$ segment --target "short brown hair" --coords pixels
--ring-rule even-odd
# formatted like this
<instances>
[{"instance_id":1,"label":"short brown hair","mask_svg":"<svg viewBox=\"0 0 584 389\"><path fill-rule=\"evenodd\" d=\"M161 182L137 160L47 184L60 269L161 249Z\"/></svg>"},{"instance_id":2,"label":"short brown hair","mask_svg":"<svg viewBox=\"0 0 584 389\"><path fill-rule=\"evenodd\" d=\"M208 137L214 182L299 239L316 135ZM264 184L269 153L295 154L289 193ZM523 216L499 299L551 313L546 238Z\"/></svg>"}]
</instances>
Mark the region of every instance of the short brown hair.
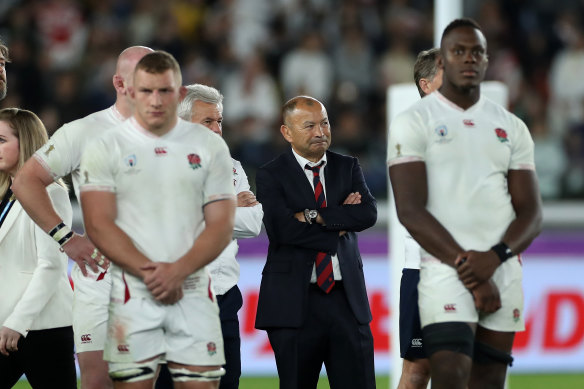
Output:
<instances>
[{"instance_id":1,"label":"short brown hair","mask_svg":"<svg viewBox=\"0 0 584 389\"><path fill-rule=\"evenodd\" d=\"M148 73L155 74L160 74L166 72L167 70L171 70L175 73L175 77L178 83L178 87L182 85L182 77L180 67L175 58L169 53L165 51L157 50L144 56L137 64L135 68L135 75L138 70L142 70Z\"/></svg>"},{"instance_id":2,"label":"short brown hair","mask_svg":"<svg viewBox=\"0 0 584 389\"><path fill-rule=\"evenodd\" d=\"M438 70L437 61L440 52L440 48L431 48L433 49L421 51L418 55L414 67L414 80L419 92L421 96L425 95L419 84L420 80L423 78L431 80L435 77Z\"/></svg>"}]
</instances>

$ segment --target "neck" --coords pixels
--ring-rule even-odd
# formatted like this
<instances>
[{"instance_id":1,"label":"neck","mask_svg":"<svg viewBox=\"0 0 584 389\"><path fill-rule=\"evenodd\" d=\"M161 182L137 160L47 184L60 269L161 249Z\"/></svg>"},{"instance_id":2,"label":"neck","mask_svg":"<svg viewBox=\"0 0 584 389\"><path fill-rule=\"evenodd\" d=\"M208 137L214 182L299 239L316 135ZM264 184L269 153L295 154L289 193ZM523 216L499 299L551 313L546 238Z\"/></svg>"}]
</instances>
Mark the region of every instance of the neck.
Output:
<instances>
[{"instance_id":1,"label":"neck","mask_svg":"<svg viewBox=\"0 0 584 389\"><path fill-rule=\"evenodd\" d=\"M132 114L132 107L129 102L125 101L127 100L122 96L118 95L118 96L114 105L118 111L124 118L129 118Z\"/></svg>"},{"instance_id":2,"label":"neck","mask_svg":"<svg viewBox=\"0 0 584 389\"><path fill-rule=\"evenodd\" d=\"M176 125L178 120L178 116L173 118L175 119L168 123L166 123L160 126L150 126L145 122L136 114L134 117L140 126L145 129L149 132L159 137L164 135L172 130Z\"/></svg>"},{"instance_id":3,"label":"neck","mask_svg":"<svg viewBox=\"0 0 584 389\"><path fill-rule=\"evenodd\" d=\"M465 87L460 87L450 84L445 83L441 89L439 90L442 95L455 104L465 110L474 105L480 98L480 85Z\"/></svg>"}]
</instances>

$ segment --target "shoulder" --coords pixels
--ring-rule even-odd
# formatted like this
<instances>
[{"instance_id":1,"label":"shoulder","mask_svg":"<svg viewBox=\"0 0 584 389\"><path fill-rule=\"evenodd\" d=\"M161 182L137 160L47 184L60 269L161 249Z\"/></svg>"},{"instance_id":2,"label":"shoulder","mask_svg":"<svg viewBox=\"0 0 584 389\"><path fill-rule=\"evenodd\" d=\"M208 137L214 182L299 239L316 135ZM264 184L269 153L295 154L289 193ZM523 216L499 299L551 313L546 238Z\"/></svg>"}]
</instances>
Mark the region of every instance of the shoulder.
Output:
<instances>
[{"instance_id":1,"label":"shoulder","mask_svg":"<svg viewBox=\"0 0 584 389\"><path fill-rule=\"evenodd\" d=\"M504 123L508 123L511 130L517 129L522 131L527 129L527 127L523 120L518 117L514 114L507 110L506 108L490 99L488 97L484 97L485 99L485 103L483 107L483 114L489 116L487 117L495 118Z\"/></svg>"}]
</instances>

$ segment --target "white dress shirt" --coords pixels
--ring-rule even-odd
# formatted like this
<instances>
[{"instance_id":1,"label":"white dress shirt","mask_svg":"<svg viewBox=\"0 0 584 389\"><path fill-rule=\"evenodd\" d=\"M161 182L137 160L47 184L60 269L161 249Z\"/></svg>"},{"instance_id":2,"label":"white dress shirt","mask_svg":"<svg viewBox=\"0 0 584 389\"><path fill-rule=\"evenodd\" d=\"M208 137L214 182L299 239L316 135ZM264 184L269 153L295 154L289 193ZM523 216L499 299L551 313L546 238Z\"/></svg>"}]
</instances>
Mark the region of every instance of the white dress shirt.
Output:
<instances>
[{"instance_id":1,"label":"white dress shirt","mask_svg":"<svg viewBox=\"0 0 584 389\"><path fill-rule=\"evenodd\" d=\"M314 163L303 157L298 154L292 149L293 154L300 165L306 176L314 192L313 174L312 170L304 169L307 164L311 167L317 166L323 161L325 162L320 168L320 173L319 175L320 181L323 187L323 191L326 199L326 189L324 169L327 163L326 152L323 156L318 162ZM339 263L337 255L331 255L332 262L334 279L337 281L342 279ZM317 279L316 274L316 269L314 264L312 272L311 283L316 283Z\"/></svg>"},{"instance_id":2,"label":"white dress shirt","mask_svg":"<svg viewBox=\"0 0 584 389\"><path fill-rule=\"evenodd\" d=\"M238 250L237 238L250 238L257 237L261 230L263 211L261 203L251 207L236 207L233 239L218 257L207 266L208 271L211 273L213 289L217 295L223 295L237 284L240 273L240 269L236 257ZM235 188L237 194L250 190L250 186L246 174L239 161L233 159L233 181Z\"/></svg>"}]
</instances>

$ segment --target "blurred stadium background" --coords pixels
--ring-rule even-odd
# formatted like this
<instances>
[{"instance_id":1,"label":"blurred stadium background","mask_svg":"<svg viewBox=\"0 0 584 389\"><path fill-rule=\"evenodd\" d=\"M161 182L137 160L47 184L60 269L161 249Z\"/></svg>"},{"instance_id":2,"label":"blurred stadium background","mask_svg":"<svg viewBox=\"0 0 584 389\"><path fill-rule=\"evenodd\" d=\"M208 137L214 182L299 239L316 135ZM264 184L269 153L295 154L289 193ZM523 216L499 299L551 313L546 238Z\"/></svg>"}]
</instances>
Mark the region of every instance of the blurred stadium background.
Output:
<instances>
[{"instance_id":1,"label":"blurred stadium background","mask_svg":"<svg viewBox=\"0 0 584 389\"><path fill-rule=\"evenodd\" d=\"M411 82L413 65L418 51L434 46L433 0L1 0L0 5L0 36L10 49L12 63L7 65L9 92L1 107L17 106L35 111L52 133L64 123L109 106L115 98L111 82L118 54L129 45L144 45L171 52L181 64L185 83L199 82L217 87L225 95L224 134L234 157L242 162L253 189L255 169L281 152L286 145L279 134L279 106L287 99L299 93L312 95L325 103L331 120L333 135L332 150L359 156L369 186L379 202L379 221L375 227L360 236L374 318L372 325L376 341L376 368L381 378L389 375L393 342L390 328L388 243L387 232L388 223L386 155L386 90L393 85ZM584 164L584 0L464 0L463 15L475 18L481 25L488 41L490 61L487 79L504 82L509 92L509 109L527 122L535 142L536 167L545 204L545 230L524 256L527 331L517 337L513 374L560 373L577 377L567 388L584 388ZM277 371L264 333L253 330L254 309L267 242L264 234L260 238L240 241L241 284L245 302L241 315L243 374L273 376ZM554 388L562 387L555 378Z\"/></svg>"}]
</instances>

